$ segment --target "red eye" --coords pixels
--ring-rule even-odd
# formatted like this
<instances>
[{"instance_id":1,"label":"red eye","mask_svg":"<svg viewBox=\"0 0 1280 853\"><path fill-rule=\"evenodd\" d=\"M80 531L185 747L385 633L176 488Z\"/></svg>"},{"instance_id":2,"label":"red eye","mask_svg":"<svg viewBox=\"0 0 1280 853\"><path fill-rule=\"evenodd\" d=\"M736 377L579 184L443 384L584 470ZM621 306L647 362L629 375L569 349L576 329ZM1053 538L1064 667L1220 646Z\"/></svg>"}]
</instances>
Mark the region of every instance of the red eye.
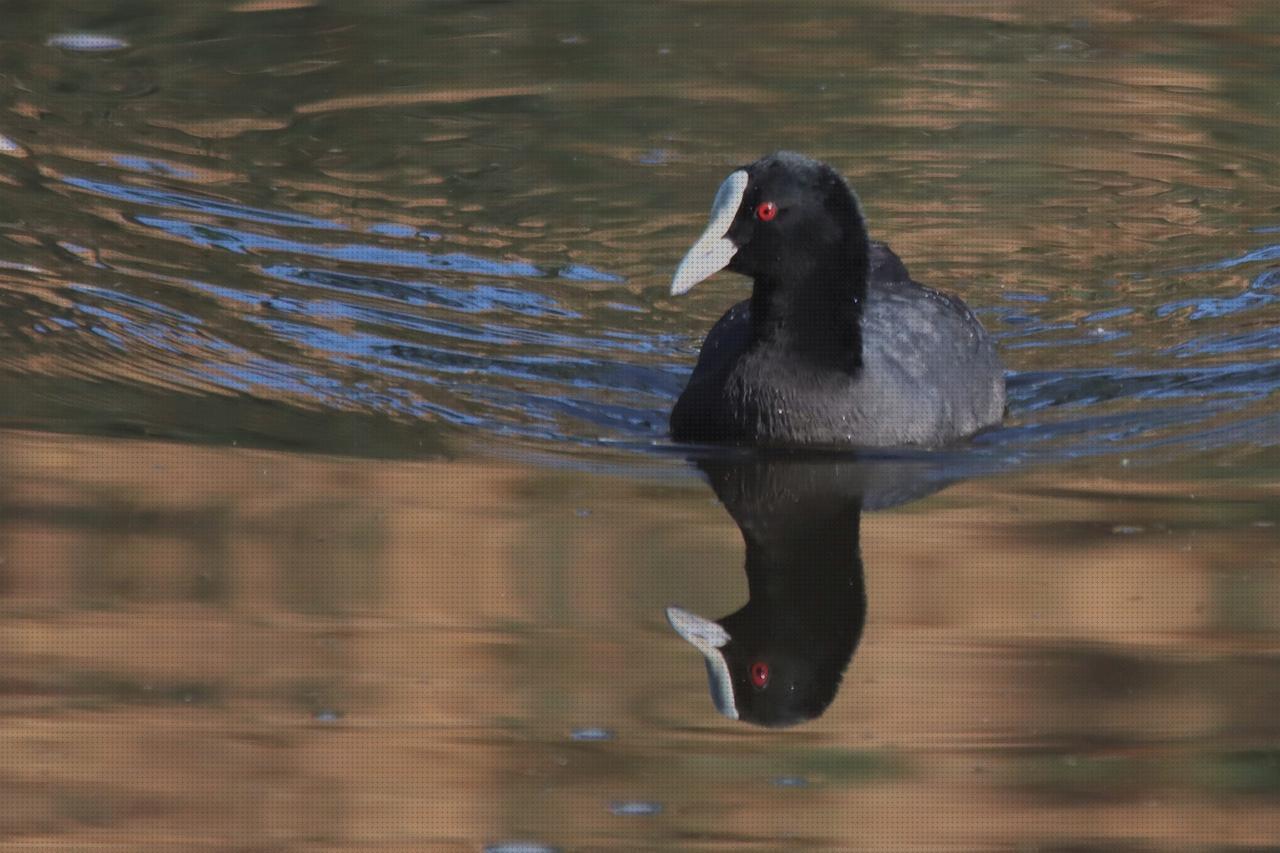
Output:
<instances>
[{"instance_id":1,"label":"red eye","mask_svg":"<svg viewBox=\"0 0 1280 853\"><path fill-rule=\"evenodd\" d=\"M776 217L778 210L776 204L772 202L764 202L758 205L755 212L758 219L766 222L771 221Z\"/></svg>"},{"instance_id":2,"label":"red eye","mask_svg":"<svg viewBox=\"0 0 1280 853\"><path fill-rule=\"evenodd\" d=\"M768 683L770 671L767 663L760 661L754 663L751 667L750 671L751 681L756 688L764 688Z\"/></svg>"}]
</instances>

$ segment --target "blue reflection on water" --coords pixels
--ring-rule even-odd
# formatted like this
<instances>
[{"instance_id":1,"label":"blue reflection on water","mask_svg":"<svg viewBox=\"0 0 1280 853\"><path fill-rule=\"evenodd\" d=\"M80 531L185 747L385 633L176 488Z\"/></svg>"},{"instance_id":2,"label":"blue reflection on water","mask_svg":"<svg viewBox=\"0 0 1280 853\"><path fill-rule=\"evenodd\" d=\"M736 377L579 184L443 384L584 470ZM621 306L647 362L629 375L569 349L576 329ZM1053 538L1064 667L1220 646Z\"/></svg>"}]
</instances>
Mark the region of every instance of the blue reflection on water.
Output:
<instances>
[{"instance_id":1,"label":"blue reflection on water","mask_svg":"<svg viewBox=\"0 0 1280 853\"><path fill-rule=\"evenodd\" d=\"M216 247L239 253L260 250L306 254L339 261L503 277L540 277L546 274L532 264L516 261L495 261L463 253L433 254L418 250L392 249L375 245L355 244L318 246L254 233L164 218L139 216L138 221L201 246ZM292 227L337 231L347 229L341 223L294 213L255 208L174 190L129 185L74 176L63 176L63 183L81 190L127 202L172 210L186 210L231 219ZM556 275L567 280L615 283L623 281L619 276L581 264L569 264L559 269ZM162 162L144 157L116 157L122 166L138 171L160 172L180 178L182 170ZM378 223L367 229L372 235L405 238L418 237L418 232L413 227L398 223Z\"/></svg>"},{"instance_id":2,"label":"blue reflection on water","mask_svg":"<svg viewBox=\"0 0 1280 853\"><path fill-rule=\"evenodd\" d=\"M1095 312L1085 316L1081 321L1084 323L1094 323L1111 319L1117 319L1128 316L1134 313L1134 309L1129 307L1120 307Z\"/></svg>"},{"instance_id":3,"label":"blue reflection on water","mask_svg":"<svg viewBox=\"0 0 1280 853\"><path fill-rule=\"evenodd\" d=\"M416 237L418 233L417 229L411 226L400 223L375 223L367 228L368 233L380 236L394 237L399 238L411 238Z\"/></svg>"},{"instance_id":4,"label":"blue reflection on water","mask_svg":"<svg viewBox=\"0 0 1280 853\"><path fill-rule=\"evenodd\" d=\"M1158 317L1164 317L1190 307L1189 319L1196 320L1214 317L1222 317L1262 307L1276 300L1276 295L1246 291L1234 297L1208 297L1184 299L1164 304L1155 309Z\"/></svg>"},{"instance_id":5,"label":"blue reflection on water","mask_svg":"<svg viewBox=\"0 0 1280 853\"><path fill-rule=\"evenodd\" d=\"M577 281L593 281L611 283L620 283L624 281L622 277L598 270L582 264L572 264L558 270L557 274L560 278Z\"/></svg>"},{"instance_id":6,"label":"blue reflection on water","mask_svg":"<svg viewBox=\"0 0 1280 853\"><path fill-rule=\"evenodd\" d=\"M294 213L261 209L171 190L121 184L78 177L62 177L64 183L85 191L127 202L176 210L185 210L233 219L309 229L344 230L344 226L339 223Z\"/></svg>"},{"instance_id":7,"label":"blue reflection on water","mask_svg":"<svg viewBox=\"0 0 1280 853\"><path fill-rule=\"evenodd\" d=\"M176 310L154 301L123 292L77 283L68 286L69 290L86 295L109 300L133 307L169 320L192 325L197 325L203 322L199 317Z\"/></svg>"},{"instance_id":8,"label":"blue reflection on water","mask_svg":"<svg viewBox=\"0 0 1280 853\"><path fill-rule=\"evenodd\" d=\"M1261 247L1236 256L1196 266L1180 269L1174 272L1198 272L1214 270L1225 270L1252 263L1271 261L1280 259L1280 243Z\"/></svg>"},{"instance_id":9,"label":"blue reflection on water","mask_svg":"<svg viewBox=\"0 0 1280 853\"><path fill-rule=\"evenodd\" d=\"M133 155L117 154L112 159L116 165L136 172L160 174L171 177L182 179L195 179L199 174L194 170L188 169L166 161Z\"/></svg>"},{"instance_id":10,"label":"blue reflection on water","mask_svg":"<svg viewBox=\"0 0 1280 853\"><path fill-rule=\"evenodd\" d=\"M532 317L553 316L578 319L578 313L560 307L554 299L535 292L509 287L481 284L464 287L448 287L428 282L398 280L288 265L270 265L260 269L268 276L299 285L327 287L387 298L404 304L424 306L436 305L467 313L478 313L505 310Z\"/></svg>"},{"instance_id":11,"label":"blue reflection on water","mask_svg":"<svg viewBox=\"0 0 1280 853\"><path fill-rule=\"evenodd\" d=\"M222 249L240 254L252 252L272 252L294 255L302 255L355 264L398 267L437 271L448 271L472 275L532 278L542 277L544 273L532 264L516 261L496 261L462 253L434 254L419 250L397 249L367 244L313 244L229 228L158 217L138 216L136 221L201 247Z\"/></svg>"},{"instance_id":12,"label":"blue reflection on water","mask_svg":"<svg viewBox=\"0 0 1280 853\"><path fill-rule=\"evenodd\" d=\"M1011 374L1008 380L1009 396L1020 411L1030 411L1051 406L1087 405L1119 399L1164 399L1186 397L1200 398L1217 394L1250 397L1266 396L1280 387L1280 362L1234 363L1191 368L1141 370L1130 368L1115 368L1088 370L1031 371Z\"/></svg>"}]
</instances>

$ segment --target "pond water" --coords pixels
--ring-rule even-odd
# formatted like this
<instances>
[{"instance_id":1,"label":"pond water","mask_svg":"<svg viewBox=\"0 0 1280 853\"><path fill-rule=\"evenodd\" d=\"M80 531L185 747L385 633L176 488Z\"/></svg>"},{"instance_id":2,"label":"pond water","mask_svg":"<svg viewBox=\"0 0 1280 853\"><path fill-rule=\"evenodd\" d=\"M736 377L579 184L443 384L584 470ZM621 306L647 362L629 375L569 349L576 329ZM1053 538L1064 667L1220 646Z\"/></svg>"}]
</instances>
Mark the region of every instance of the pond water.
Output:
<instances>
[{"instance_id":1,"label":"pond water","mask_svg":"<svg viewBox=\"0 0 1280 853\"><path fill-rule=\"evenodd\" d=\"M896 3L230 2L215 4L0 2L0 663L0 844L57 850L1114 849L1258 850L1280 844L1280 90L1280 22L1267 2ZM709 327L748 285L727 273L674 300L666 287L729 170L782 147L833 163L858 190L875 238L890 242L918 280L962 295L997 339L1009 374L1007 424L947 453L883 453L864 459L697 454L666 439L667 416ZM805 699L784 712L725 699L724 684L667 620L695 614L794 639L770 677L791 679Z\"/></svg>"}]
</instances>

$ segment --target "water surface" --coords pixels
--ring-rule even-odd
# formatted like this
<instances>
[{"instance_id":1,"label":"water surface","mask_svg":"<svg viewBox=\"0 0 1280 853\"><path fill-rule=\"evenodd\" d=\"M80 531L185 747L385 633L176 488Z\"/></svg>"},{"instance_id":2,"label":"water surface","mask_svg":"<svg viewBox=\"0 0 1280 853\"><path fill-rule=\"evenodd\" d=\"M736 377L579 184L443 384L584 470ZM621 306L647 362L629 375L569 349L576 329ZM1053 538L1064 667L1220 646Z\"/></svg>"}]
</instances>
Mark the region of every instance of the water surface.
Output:
<instances>
[{"instance_id":1,"label":"water surface","mask_svg":"<svg viewBox=\"0 0 1280 853\"><path fill-rule=\"evenodd\" d=\"M0 840L55 849L444 849L785 848L1255 849L1280 844L1280 741L1274 721L1280 630L1277 494L1280 182L1279 32L1268 4L1017 4L657 3L100 4L0 2L0 524ZM665 427L705 330L746 288L728 273L675 300L665 286L728 170L784 146L830 161L858 188L872 228L923 282L962 294L998 339L1009 373L1010 419L966 449L905 458L927 482L863 507L858 522L867 619L838 692L820 718L777 732L717 715L700 658L665 622L668 604L719 617L747 602L742 533Z\"/></svg>"}]
</instances>

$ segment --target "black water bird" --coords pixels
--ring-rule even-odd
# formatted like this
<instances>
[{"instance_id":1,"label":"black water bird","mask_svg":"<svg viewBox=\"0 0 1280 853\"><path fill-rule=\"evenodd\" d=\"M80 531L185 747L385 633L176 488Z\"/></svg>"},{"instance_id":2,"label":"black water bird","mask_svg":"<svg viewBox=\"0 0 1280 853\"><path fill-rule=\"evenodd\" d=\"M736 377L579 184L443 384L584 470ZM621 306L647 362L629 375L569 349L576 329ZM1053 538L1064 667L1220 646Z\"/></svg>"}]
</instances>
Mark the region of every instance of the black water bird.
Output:
<instances>
[{"instance_id":1,"label":"black water bird","mask_svg":"<svg viewBox=\"0 0 1280 853\"><path fill-rule=\"evenodd\" d=\"M990 337L960 299L913 283L903 263L886 245L870 242L858 200L843 178L830 166L791 152L777 152L729 174L714 199L709 226L677 267L670 293L679 295L723 268L754 278L752 297L730 308L708 333L692 376L670 415L671 434L678 441L777 446L940 446L1001 422L1005 405L1004 373Z\"/></svg>"},{"instance_id":2,"label":"black water bird","mask_svg":"<svg viewBox=\"0 0 1280 853\"><path fill-rule=\"evenodd\" d=\"M713 622L674 605L666 611L672 627L704 656L713 700L718 710L732 719L773 727L793 725L820 716L832 701L861 636L867 613L859 539L861 510L906 502L935 490L944 483L928 478L929 468L900 459L868 464L846 455L776 452L710 456L695 460L743 534L749 601L737 611Z\"/></svg>"}]
</instances>

